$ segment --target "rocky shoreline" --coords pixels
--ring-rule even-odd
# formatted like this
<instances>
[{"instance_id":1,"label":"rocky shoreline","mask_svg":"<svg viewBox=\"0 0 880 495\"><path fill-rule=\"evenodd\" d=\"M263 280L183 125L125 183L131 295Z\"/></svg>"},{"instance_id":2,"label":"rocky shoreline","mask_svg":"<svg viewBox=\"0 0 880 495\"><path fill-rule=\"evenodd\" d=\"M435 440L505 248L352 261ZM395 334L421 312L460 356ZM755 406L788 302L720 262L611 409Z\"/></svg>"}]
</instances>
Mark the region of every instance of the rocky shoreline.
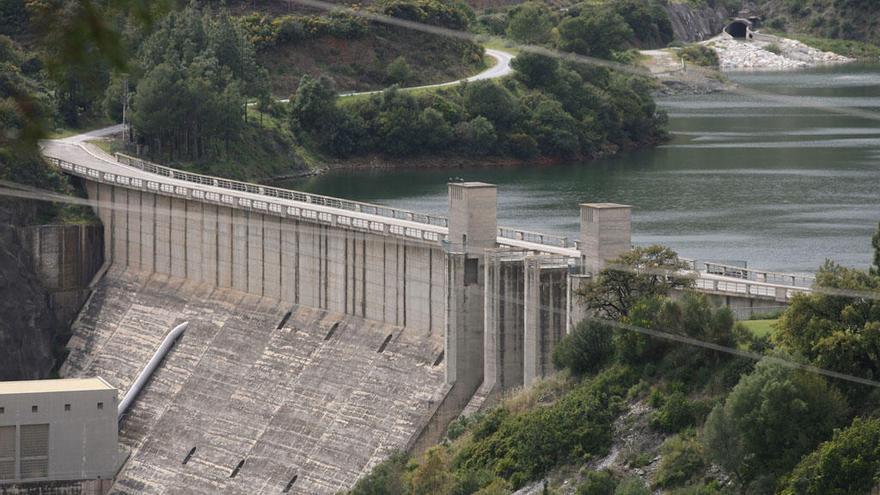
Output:
<instances>
[{"instance_id":1,"label":"rocky shoreline","mask_svg":"<svg viewBox=\"0 0 880 495\"><path fill-rule=\"evenodd\" d=\"M761 70L770 71L800 69L824 65L853 62L853 59L833 53L821 51L795 40L769 35L757 35L754 40L747 41L734 39L726 35L722 35L702 43L706 46L712 48L717 53L722 71L750 70Z\"/></svg>"}]
</instances>

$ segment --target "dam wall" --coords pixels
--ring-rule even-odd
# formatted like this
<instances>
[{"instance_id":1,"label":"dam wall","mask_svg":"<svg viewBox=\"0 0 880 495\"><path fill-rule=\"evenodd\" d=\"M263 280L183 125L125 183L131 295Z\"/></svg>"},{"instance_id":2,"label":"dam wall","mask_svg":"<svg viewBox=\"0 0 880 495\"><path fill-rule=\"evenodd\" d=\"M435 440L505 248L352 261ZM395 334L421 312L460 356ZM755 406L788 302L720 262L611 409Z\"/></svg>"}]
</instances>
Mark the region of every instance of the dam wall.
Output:
<instances>
[{"instance_id":1,"label":"dam wall","mask_svg":"<svg viewBox=\"0 0 880 495\"><path fill-rule=\"evenodd\" d=\"M88 196L97 202L96 210L104 225L104 256L117 268L167 275L222 288L230 288L257 296L351 315L442 336L445 324L446 260L442 248L436 243L399 238L334 224L330 218L296 219L228 206L223 206L101 183L87 182Z\"/></svg>"},{"instance_id":2,"label":"dam wall","mask_svg":"<svg viewBox=\"0 0 880 495\"><path fill-rule=\"evenodd\" d=\"M103 233L101 225L87 224L72 224L70 225L40 225L20 227L20 233L23 245L30 252L35 272L41 283L49 293L49 306L55 314L57 321L65 325L73 321L91 291L89 285L104 263Z\"/></svg>"}]
</instances>

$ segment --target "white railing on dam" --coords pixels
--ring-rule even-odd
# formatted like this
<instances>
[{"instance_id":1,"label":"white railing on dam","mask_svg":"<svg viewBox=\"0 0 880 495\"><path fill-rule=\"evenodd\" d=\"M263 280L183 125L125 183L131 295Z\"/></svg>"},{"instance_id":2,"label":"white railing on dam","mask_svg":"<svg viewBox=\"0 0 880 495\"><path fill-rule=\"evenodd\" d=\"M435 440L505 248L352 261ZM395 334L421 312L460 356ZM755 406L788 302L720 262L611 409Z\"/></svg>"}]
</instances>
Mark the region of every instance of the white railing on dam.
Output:
<instances>
[{"instance_id":1,"label":"white railing on dam","mask_svg":"<svg viewBox=\"0 0 880 495\"><path fill-rule=\"evenodd\" d=\"M371 204L262 185L208 176L179 170L157 164L120 153L116 153L116 159L121 163L150 173L198 184L271 197L296 201L395 219L443 227L448 227L448 220L444 217L437 216Z\"/></svg>"},{"instance_id":2,"label":"white railing on dam","mask_svg":"<svg viewBox=\"0 0 880 495\"><path fill-rule=\"evenodd\" d=\"M109 172L54 157L46 158L66 172L98 182L245 210L386 235L443 244L448 238L448 221L445 217L418 213L382 206L191 173L163 166L122 154L117 154L115 164L128 166L155 176L156 180L120 173ZM718 263L687 260L697 276L697 286L699 290L721 294L740 295L787 300L797 292L810 292L815 279L807 275L789 274L751 269ZM498 226L498 245L577 260L581 257L577 241L572 242L567 237ZM167 181L164 177L185 183ZM124 166L113 170L125 171Z\"/></svg>"},{"instance_id":3,"label":"white railing on dam","mask_svg":"<svg viewBox=\"0 0 880 495\"><path fill-rule=\"evenodd\" d=\"M353 201L332 197L226 179L188 172L161 165L121 153L115 153L118 162L149 173L202 185L301 202L372 215L441 227L448 227L448 218L440 216L420 213L385 206ZM498 227L498 237L551 247L568 248L573 246L567 237L528 231L507 227Z\"/></svg>"},{"instance_id":4,"label":"white railing on dam","mask_svg":"<svg viewBox=\"0 0 880 495\"><path fill-rule=\"evenodd\" d=\"M415 227L403 222L381 221L385 217L363 212L351 210L351 214L341 214L332 210L336 207L323 204L300 202L314 207L292 205L254 199L233 194L225 194L193 187L187 187L120 174L105 172L93 168L52 157L46 157L49 161L65 171L96 182L122 186L154 193L159 192L188 199L288 218L300 218L324 224L345 226L354 229L413 239L435 242L439 242L446 238L445 228L437 226L432 229ZM218 187L211 183L200 182L196 183L213 187ZM232 188L230 191L251 192ZM167 175L166 177L180 179L175 175ZM215 179L219 182L229 182L222 179Z\"/></svg>"}]
</instances>

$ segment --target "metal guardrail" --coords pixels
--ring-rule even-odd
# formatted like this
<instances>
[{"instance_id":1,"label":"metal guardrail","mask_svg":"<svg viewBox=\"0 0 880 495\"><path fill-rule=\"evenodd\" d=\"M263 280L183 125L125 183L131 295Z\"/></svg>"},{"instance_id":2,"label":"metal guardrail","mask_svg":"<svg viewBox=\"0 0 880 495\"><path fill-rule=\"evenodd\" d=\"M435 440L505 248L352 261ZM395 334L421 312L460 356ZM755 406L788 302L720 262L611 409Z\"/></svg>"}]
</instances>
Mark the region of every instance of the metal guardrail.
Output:
<instances>
[{"instance_id":1,"label":"metal guardrail","mask_svg":"<svg viewBox=\"0 0 880 495\"><path fill-rule=\"evenodd\" d=\"M540 233L506 227L498 227L498 231L497 236L501 238L524 241L544 245L565 248L572 247L572 243L569 242L568 237Z\"/></svg>"},{"instance_id":2,"label":"metal guardrail","mask_svg":"<svg viewBox=\"0 0 880 495\"><path fill-rule=\"evenodd\" d=\"M116 157L119 162L149 173L180 180L193 184L225 189L229 194L192 187L179 186L168 183L106 172L53 157L46 158L64 171L99 182L152 192L158 192L224 206L250 210L282 217L306 219L315 222L406 238L442 243L447 243L447 234L437 231L437 228L448 228L448 220L444 217L422 214L381 206L219 178L186 172L118 153ZM770 297L786 302L794 293L809 292L815 278L809 276L748 269L736 266L682 259L699 275L705 274L726 278L698 277L696 283L698 289L720 293ZM578 250L578 241L570 242L567 237L551 235L499 226L498 231L499 241L505 239L542 246ZM301 203L390 219L407 221L436 228L426 229L326 211L321 208L284 204L272 201L272 197ZM237 195L237 191L267 197L265 201Z\"/></svg>"},{"instance_id":3,"label":"metal guardrail","mask_svg":"<svg viewBox=\"0 0 880 495\"><path fill-rule=\"evenodd\" d=\"M448 228L448 219L444 217L420 213L383 206L268 186L225 179L183 171L117 152L115 156L118 162L149 173L193 183L254 194L297 201L373 215ZM566 237L540 233L506 227L498 227L498 237L549 246L567 248L573 245Z\"/></svg>"},{"instance_id":4,"label":"metal guardrail","mask_svg":"<svg viewBox=\"0 0 880 495\"><path fill-rule=\"evenodd\" d=\"M146 172L198 184L271 197L291 200L390 218L443 227L449 227L447 218L354 201L268 186L225 179L182 171L120 153L116 153L116 158L119 162Z\"/></svg>"},{"instance_id":5,"label":"metal guardrail","mask_svg":"<svg viewBox=\"0 0 880 495\"><path fill-rule=\"evenodd\" d=\"M358 216L353 216L301 206L295 206L269 201L262 201L236 195L233 189L229 195L191 187L177 186L157 181L106 172L52 157L46 157L50 162L66 172L83 177L96 182L124 186L131 189L137 189L155 193L160 193L217 205L249 210L281 217L302 219L325 224L343 226L353 229L413 239L417 239L439 243L445 239L446 235L435 230L424 229L392 223L365 219ZM318 205L326 207L333 207L329 205Z\"/></svg>"},{"instance_id":6,"label":"metal guardrail","mask_svg":"<svg viewBox=\"0 0 880 495\"><path fill-rule=\"evenodd\" d=\"M813 292L809 287L795 287L768 283L759 281L743 280L741 281L729 279L698 277L695 281L695 287L700 290L725 294L753 296L772 298L777 301L782 302L788 302L795 294Z\"/></svg>"},{"instance_id":7,"label":"metal guardrail","mask_svg":"<svg viewBox=\"0 0 880 495\"><path fill-rule=\"evenodd\" d=\"M730 265L708 262L702 262L704 272L711 274L759 282L809 288L815 283L815 277L807 275L784 273L751 269Z\"/></svg>"}]
</instances>

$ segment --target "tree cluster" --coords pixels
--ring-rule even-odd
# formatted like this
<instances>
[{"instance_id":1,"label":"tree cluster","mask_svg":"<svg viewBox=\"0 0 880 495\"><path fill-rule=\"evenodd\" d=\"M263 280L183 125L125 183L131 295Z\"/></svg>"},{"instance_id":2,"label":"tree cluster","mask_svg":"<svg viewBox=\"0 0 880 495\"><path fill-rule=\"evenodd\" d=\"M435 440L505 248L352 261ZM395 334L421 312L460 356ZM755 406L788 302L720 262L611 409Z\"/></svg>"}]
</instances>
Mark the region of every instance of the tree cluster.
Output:
<instances>
[{"instance_id":1,"label":"tree cluster","mask_svg":"<svg viewBox=\"0 0 880 495\"><path fill-rule=\"evenodd\" d=\"M229 150L230 143L238 140L246 119L245 103L248 96L265 99L268 94L266 74L256 63L253 46L240 27L228 14L190 6L164 18L157 28L141 45L138 60L143 75L138 82L132 104L132 120L139 143L148 146L151 154L168 159L197 159L218 155Z\"/></svg>"},{"instance_id":2,"label":"tree cluster","mask_svg":"<svg viewBox=\"0 0 880 495\"><path fill-rule=\"evenodd\" d=\"M665 120L650 96L648 83L642 79L604 70L579 71L539 55L523 54L515 59L516 78L504 81L479 81L441 91L417 94L392 88L382 93L353 101L337 101L336 91L329 79L305 77L291 101L292 125L327 154L341 157L369 153L408 157L431 153L453 153L474 156L511 156L524 159L540 156L569 158L612 153L618 150L653 144L665 138L662 126Z\"/></svg>"}]
</instances>

